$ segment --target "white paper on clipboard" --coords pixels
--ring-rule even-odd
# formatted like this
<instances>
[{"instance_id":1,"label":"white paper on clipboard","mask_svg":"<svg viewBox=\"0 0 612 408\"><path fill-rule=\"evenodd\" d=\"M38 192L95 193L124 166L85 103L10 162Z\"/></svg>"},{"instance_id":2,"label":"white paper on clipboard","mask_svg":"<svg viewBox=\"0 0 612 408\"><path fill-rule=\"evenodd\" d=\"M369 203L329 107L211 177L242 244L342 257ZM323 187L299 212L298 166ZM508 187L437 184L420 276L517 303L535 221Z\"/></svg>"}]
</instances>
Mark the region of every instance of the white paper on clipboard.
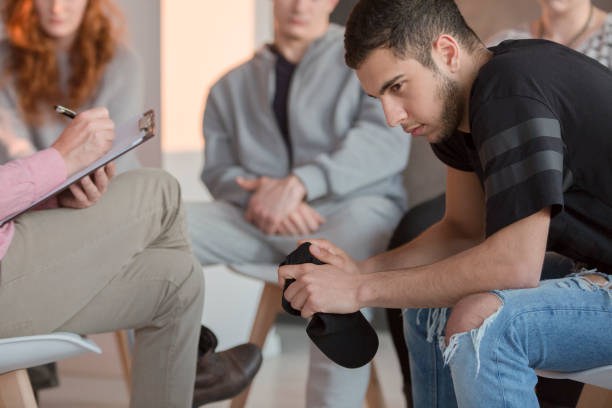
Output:
<instances>
[{"instance_id":1,"label":"white paper on clipboard","mask_svg":"<svg viewBox=\"0 0 612 408\"><path fill-rule=\"evenodd\" d=\"M49 198L61 192L80 179L92 173L97 169L112 161L143 143L151 138L155 135L155 117L153 109L141 114L115 128L115 137L112 148L102 157L94 162L86 168L74 174L61 184L25 208L1 220L0 221L0 226L43 202Z\"/></svg>"}]
</instances>

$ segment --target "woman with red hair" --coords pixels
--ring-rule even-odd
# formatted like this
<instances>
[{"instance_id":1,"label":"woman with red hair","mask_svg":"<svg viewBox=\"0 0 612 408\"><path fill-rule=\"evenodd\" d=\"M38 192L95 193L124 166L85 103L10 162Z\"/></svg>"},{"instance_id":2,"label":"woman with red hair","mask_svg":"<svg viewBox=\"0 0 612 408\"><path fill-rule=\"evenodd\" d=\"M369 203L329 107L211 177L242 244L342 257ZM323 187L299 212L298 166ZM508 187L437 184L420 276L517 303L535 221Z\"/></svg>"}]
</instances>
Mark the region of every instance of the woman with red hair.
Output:
<instances>
[{"instance_id":1,"label":"woman with red hair","mask_svg":"<svg viewBox=\"0 0 612 408\"><path fill-rule=\"evenodd\" d=\"M135 55L120 42L122 17L115 5L109 0L6 0L3 15L7 39L0 43L0 60L3 64L0 85L0 164L12 159L29 155L35 151L49 147L67 124L68 119L53 112L53 105L60 104L80 111L96 106L104 106L109 109L111 118L119 124L142 111L142 87L139 63ZM118 161L118 167L125 169L137 167L135 156L128 156Z\"/></svg>"}]
</instances>

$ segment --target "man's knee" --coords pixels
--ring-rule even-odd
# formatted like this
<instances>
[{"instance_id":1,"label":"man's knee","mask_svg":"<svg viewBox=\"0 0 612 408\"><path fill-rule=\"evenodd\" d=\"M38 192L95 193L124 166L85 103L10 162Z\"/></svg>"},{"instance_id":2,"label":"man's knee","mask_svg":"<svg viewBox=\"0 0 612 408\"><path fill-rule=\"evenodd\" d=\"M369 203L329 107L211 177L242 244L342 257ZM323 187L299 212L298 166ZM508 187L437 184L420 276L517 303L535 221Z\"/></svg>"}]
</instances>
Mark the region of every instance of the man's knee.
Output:
<instances>
[{"instance_id":1,"label":"man's knee","mask_svg":"<svg viewBox=\"0 0 612 408\"><path fill-rule=\"evenodd\" d=\"M502 305L501 300L495 295L491 293L480 293L467 296L459 301L453 308L445 329L445 333L446 345L448 346L451 337L456 334L467 332L480 327L487 318L495 313Z\"/></svg>"}]
</instances>

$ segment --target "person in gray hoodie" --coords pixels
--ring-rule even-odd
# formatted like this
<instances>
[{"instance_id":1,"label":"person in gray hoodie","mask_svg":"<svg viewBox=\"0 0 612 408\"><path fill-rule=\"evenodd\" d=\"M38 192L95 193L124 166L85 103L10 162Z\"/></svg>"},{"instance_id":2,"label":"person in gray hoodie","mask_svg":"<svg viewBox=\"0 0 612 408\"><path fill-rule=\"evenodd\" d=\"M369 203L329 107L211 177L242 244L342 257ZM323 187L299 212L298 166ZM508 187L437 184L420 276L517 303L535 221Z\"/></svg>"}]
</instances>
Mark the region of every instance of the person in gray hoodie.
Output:
<instances>
[{"instance_id":1,"label":"person in gray hoodie","mask_svg":"<svg viewBox=\"0 0 612 408\"><path fill-rule=\"evenodd\" d=\"M341 244L355 259L365 259L384 250L404 210L405 198L401 173L407 163L411 140L399 129L387 128L381 105L364 93L356 76L344 63L343 28L329 23L329 16L339 0L274 0L274 42L262 47L250 60L228 72L211 89L204 112L205 163L201 177L216 201L187 205L188 219L195 254L202 264L229 264L241 272L276 282L276 269L269 264L278 264L295 248L300 239L319 236ZM306 401L306 407L357 407L362 405L369 378L369 365L356 369L346 369L333 363L312 345ZM262 275L262 263L267 266Z\"/></svg>"}]
</instances>

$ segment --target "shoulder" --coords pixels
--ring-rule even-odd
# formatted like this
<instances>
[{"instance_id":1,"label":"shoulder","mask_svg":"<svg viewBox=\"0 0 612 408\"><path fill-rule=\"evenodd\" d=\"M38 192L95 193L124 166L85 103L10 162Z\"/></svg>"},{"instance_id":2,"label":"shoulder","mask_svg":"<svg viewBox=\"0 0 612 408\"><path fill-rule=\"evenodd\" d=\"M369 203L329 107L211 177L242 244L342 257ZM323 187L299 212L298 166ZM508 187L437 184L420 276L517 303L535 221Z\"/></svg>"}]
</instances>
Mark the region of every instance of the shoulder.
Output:
<instances>
[{"instance_id":1,"label":"shoulder","mask_svg":"<svg viewBox=\"0 0 612 408\"><path fill-rule=\"evenodd\" d=\"M596 60L608 68L612 68L612 13L608 13L601 28L594 33L586 40L581 45L578 50L588 56Z\"/></svg>"},{"instance_id":2,"label":"shoulder","mask_svg":"<svg viewBox=\"0 0 612 408\"><path fill-rule=\"evenodd\" d=\"M222 94L232 89L241 88L250 81L261 81L264 75L269 72L274 66L275 57L268 48L268 45L264 45L250 58L246 61L240 63L230 68L221 74L211 87L210 95Z\"/></svg>"},{"instance_id":3,"label":"shoulder","mask_svg":"<svg viewBox=\"0 0 612 408\"><path fill-rule=\"evenodd\" d=\"M602 29L603 32L608 33L612 32L612 12L606 15Z\"/></svg>"},{"instance_id":4,"label":"shoulder","mask_svg":"<svg viewBox=\"0 0 612 408\"><path fill-rule=\"evenodd\" d=\"M527 26L522 26L520 27L514 28L501 31L495 34L486 40L486 44L490 46L494 46L506 40L515 39L528 39L533 38Z\"/></svg>"},{"instance_id":5,"label":"shoulder","mask_svg":"<svg viewBox=\"0 0 612 408\"><path fill-rule=\"evenodd\" d=\"M490 48L494 56L485 64L480 69L472 89L472 98L476 97L482 101L492 97L500 98L513 95L534 96L531 91L537 91L540 83L546 83L550 77L551 68L557 59L564 54L576 53L555 43L544 40L507 40L495 47Z\"/></svg>"},{"instance_id":6,"label":"shoulder","mask_svg":"<svg viewBox=\"0 0 612 408\"><path fill-rule=\"evenodd\" d=\"M123 76L128 75L139 75L142 71L142 62L139 56L135 52L125 45L121 43L118 43L113 57L106 70L106 74Z\"/></svg>"},{"instance_id":7,"label":"shoulder","mask_svg":"<svg viewBox=\"0 0 612 408\"><path fill-rule=\"evenodd\" d=\"M344 28L336 24L330 24L329 28L323 36L313 42L304 58L316 59L318 61L325 60L323 61L338 63L347 70L351 70L346 65L344 61Z\"/></svg>"}]
</instances>

